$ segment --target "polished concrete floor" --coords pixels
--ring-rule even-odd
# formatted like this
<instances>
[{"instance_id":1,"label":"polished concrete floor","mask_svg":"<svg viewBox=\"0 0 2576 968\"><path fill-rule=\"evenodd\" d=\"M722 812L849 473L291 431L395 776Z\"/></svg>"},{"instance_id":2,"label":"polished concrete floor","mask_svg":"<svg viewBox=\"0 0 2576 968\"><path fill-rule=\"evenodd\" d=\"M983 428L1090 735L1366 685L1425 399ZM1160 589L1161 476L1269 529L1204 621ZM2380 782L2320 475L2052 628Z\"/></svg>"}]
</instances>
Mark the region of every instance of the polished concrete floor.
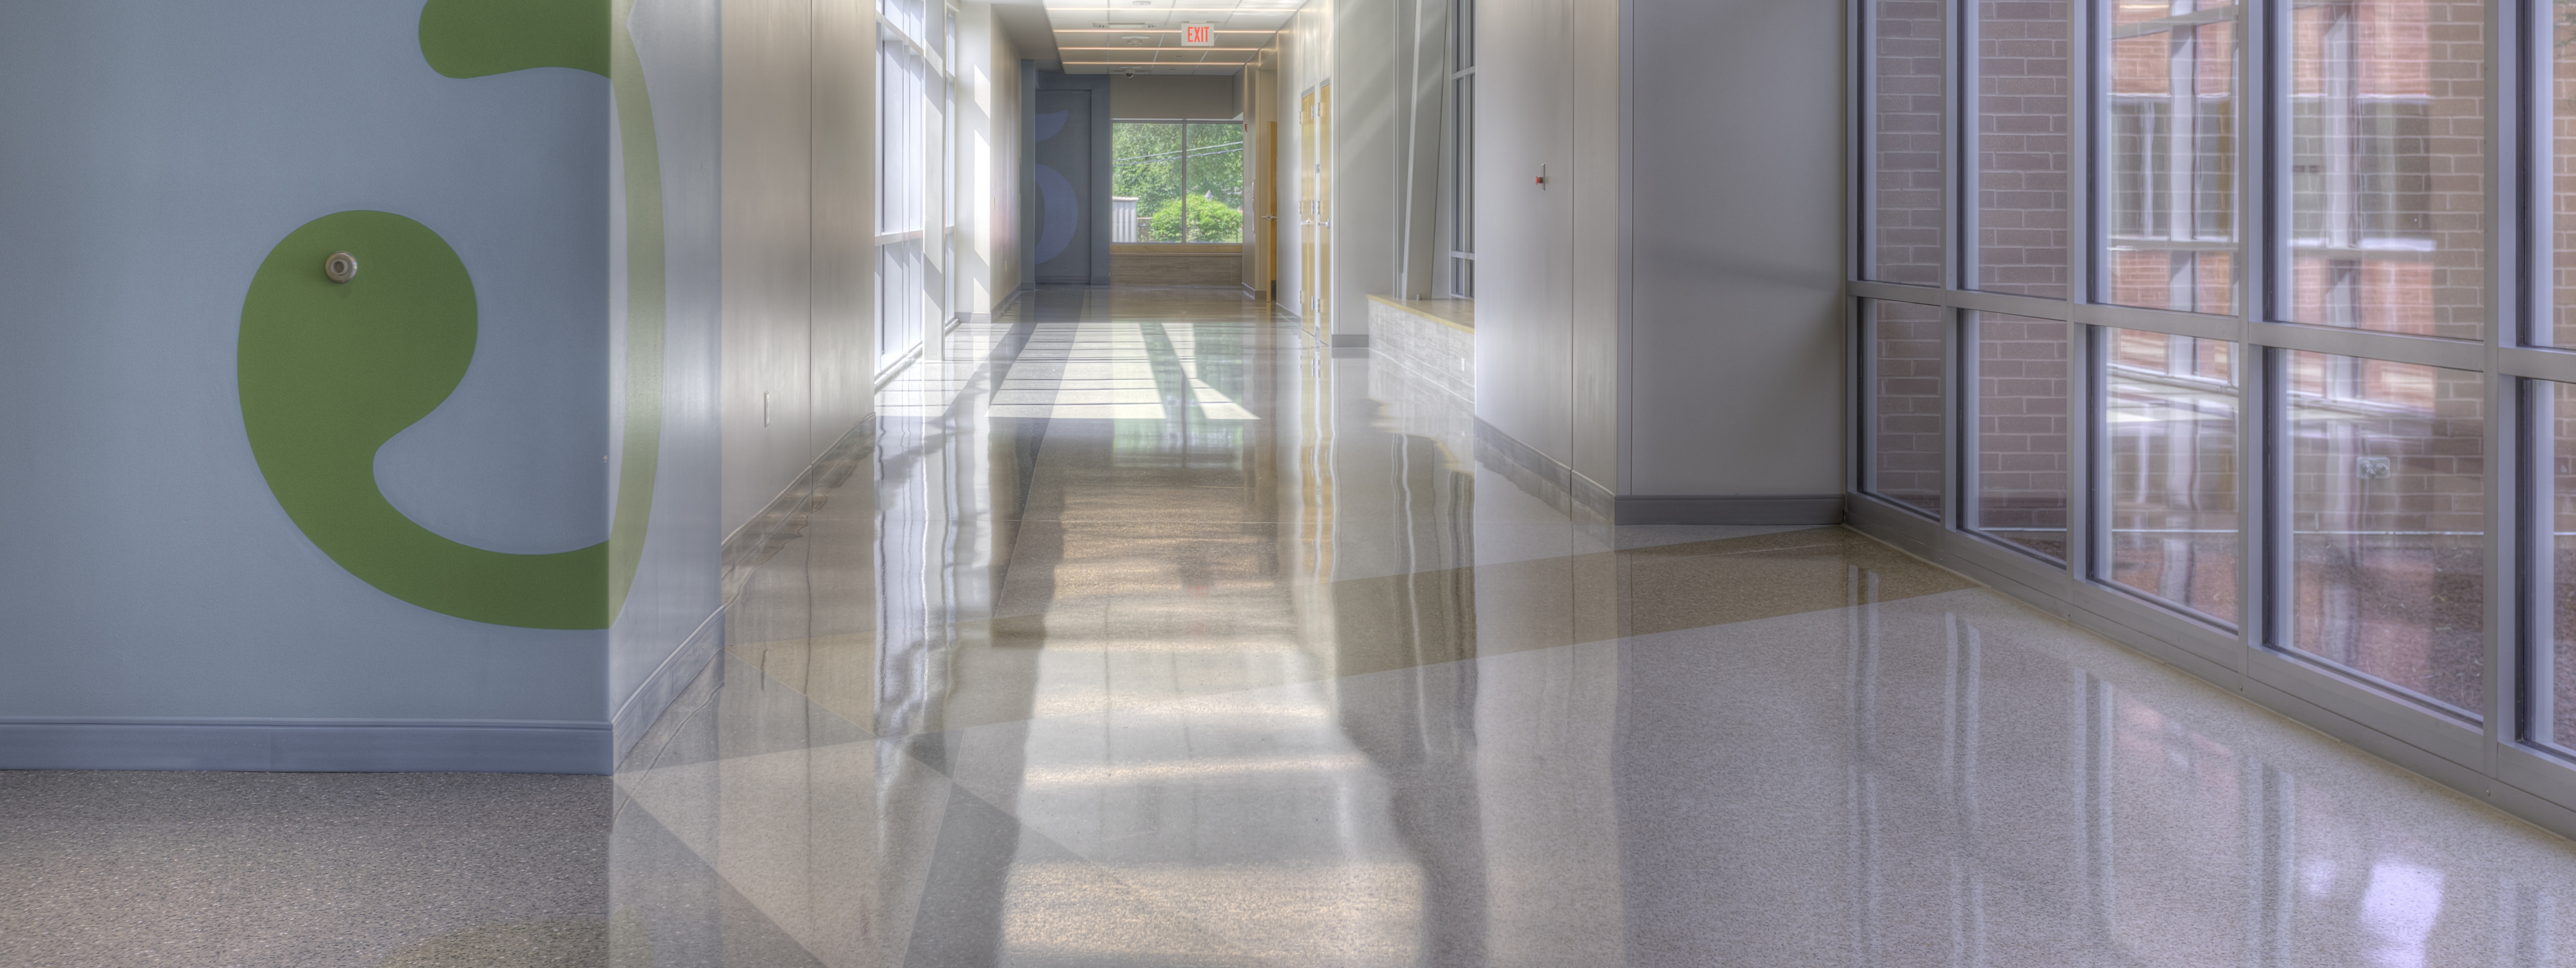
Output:
<instances>
[{"instance_id":1,"label":"polished concrete floor","mask_svg":"<svg viewBox=\"0 0 2576 968\"><path fill-rule=\"evenodd\" d=\"M726 649L640 743L601 798L607 842L581 855L582 826L478 827L471 794L436 827L383 839L402 789L473 790L488 779L0 775L0 964L612 964L677 966L2528 966L2576 962L2576 848L1921 561L1839 528L1603 527L1569 520L1562 495L1478 454L1464 402L1415 378L1437 362L1326 348L1262 305L1214 290L1044 289L992 323L967 327L880 397L877 432L841 451L774 537L732 561ZM347 825L261 824L245 808L117 812L178 797L286 802L334 795Z\"/></svg>"}]
</instances>

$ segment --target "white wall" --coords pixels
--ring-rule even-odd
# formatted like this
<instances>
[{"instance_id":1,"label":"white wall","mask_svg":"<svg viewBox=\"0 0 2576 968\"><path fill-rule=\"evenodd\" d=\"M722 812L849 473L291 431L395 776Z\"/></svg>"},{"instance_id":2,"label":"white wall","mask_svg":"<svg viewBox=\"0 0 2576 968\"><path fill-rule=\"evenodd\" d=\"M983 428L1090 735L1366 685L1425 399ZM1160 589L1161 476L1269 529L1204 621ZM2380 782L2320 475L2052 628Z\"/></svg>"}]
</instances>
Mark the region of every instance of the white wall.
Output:
<instances>
[{"instance_id":1,"label":"white wall","mask_svg":"<svg viewBox=\"0 0 2576 968\"><path fill-rule=\"evenodd\" d=\"M1410 12L1394 0L1340 0L1331 7L1334 27L1328 60L1333 84L1333 170L1332 329L1334 336L1364 336L1368 331L1370 295L1392 293L1396 282L1398 236L1403 224L1397 212L1397 182L1406 144L1395 107L1398 97L1408 96L1409 88L1398 83L1398 39L1411 37Z\"/></svg>"},{"instance_id":2,"label":"white wall","mask_svg":"<svg viewBox=\"0 0 2576 968\"><path fill-rule=\"evenodd\" d=\"M1019 182L1016 168L1020 133L1020 52L996 21L995 10L990 4L969 4L960 8L960 104L962 128L959 139L961 180L959 226L966 236L957 243L967 299L960 311L988 313L1022 283L1017 227Z\"/></svg>"}]
</instances>

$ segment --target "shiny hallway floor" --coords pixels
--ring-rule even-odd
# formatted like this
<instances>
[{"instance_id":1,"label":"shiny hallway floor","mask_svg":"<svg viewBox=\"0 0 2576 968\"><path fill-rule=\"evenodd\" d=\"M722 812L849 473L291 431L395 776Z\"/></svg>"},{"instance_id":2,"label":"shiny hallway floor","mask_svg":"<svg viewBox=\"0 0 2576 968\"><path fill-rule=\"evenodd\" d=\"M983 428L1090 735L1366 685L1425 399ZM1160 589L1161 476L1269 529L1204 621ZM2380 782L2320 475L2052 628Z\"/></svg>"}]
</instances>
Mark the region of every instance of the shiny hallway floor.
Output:
<instances>
[{"instance_id":1,"label":"shiny hallway floor","mask_svg":"<svg viewBox=\"0 0 2576 968\"><path fill-rule=\"evenodd\" d=\"M728 648L657 723L616 777L0 772L0 966L1277 966L2493 966L2576 964L2576 848L1960 578L1839 528L1594 527L1570 522L1553 494L1477 457L1464 402L1385 352L1324 349L1258 304L1204 290L1047 289L885 391L876 432L839 448L761 543L728 560Z\"/></svg>"},{"instance_id":2,"label":"shiny hallway floor","mask_svg":"<svg viewBox=\"0 0 2576 968\"><path fill-rule=\"evenodd\" d=\"M612 935L622 957L652 965L2090 965L2539 966L2576 960L2576 859L2568 844L1842 528L1590 527L1476 458L1465 409L1386 355L1324 349L1255 302L1191 290L1048 289L955 343L881 398L879 435L848 451L766 557L739 562L726 651L620 772L611 859Z\"/></svg>"}]
</instances>

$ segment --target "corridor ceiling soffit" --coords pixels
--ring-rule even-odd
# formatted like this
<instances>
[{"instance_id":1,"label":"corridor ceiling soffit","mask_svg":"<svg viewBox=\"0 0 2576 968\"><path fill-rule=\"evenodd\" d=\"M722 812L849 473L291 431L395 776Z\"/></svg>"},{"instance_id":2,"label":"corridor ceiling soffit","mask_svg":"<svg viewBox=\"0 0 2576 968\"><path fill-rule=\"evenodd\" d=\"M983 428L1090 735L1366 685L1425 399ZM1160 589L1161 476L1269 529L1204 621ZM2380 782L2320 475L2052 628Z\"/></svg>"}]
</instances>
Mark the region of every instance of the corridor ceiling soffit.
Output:
<instances>
[{"instance_id":1,"label":"corridor ceiling soffit","mask_svg":"<svg viewBox=\"0 0 2576 968\"><path fill-rule=\"evenodd\" d=\"M993 9L996 25L1000 32L1011 40L1021 58L1036 62L1041 69L1062 70L1048 12L1042 0L994 0Z\"/></svg>"},{"instance_id":2,"label":"corridor ceiling soffit","mask_svg":"<svg viewBox=\"0 0 2576 968\"><path fill-rule=\"evenodd\" d=\"M1305 0L1042 0L1066 73L1107 73L1232 75L1257 58L1260 51L1294 16ZM1182 47L1182 26L1197 23L1213 24L1213 47Z\"/></svg>"}]
</instances>

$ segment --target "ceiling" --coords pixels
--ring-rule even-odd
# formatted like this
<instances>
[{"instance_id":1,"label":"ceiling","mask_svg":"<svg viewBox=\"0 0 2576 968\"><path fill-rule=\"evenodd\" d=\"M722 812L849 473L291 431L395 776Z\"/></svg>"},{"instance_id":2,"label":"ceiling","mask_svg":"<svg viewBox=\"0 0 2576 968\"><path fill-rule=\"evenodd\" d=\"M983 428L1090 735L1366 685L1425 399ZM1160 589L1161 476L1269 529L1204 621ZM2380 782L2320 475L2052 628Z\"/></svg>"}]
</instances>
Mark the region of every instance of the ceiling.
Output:
<instances>
[{"instance_id":1,"label":"ceiling","mask_svg":"<svg viewBox=\"0 0 2576 968\"><path fill-rule=\"evenodd\" d=\"M1038 27L1032 14L1042 14L1061 70L1070 73L1106 73L1231 75L1238 71L1286 25L1306 0L1039 0L1034 4L1013 4L1005 27ZM1214 25L1214 47L1181 47L1181 26L1203 22ZM1026 56L1043 61L1047 57L1019 36L1026 30L1011 30Z\"/></svg>"}]
</instances>

